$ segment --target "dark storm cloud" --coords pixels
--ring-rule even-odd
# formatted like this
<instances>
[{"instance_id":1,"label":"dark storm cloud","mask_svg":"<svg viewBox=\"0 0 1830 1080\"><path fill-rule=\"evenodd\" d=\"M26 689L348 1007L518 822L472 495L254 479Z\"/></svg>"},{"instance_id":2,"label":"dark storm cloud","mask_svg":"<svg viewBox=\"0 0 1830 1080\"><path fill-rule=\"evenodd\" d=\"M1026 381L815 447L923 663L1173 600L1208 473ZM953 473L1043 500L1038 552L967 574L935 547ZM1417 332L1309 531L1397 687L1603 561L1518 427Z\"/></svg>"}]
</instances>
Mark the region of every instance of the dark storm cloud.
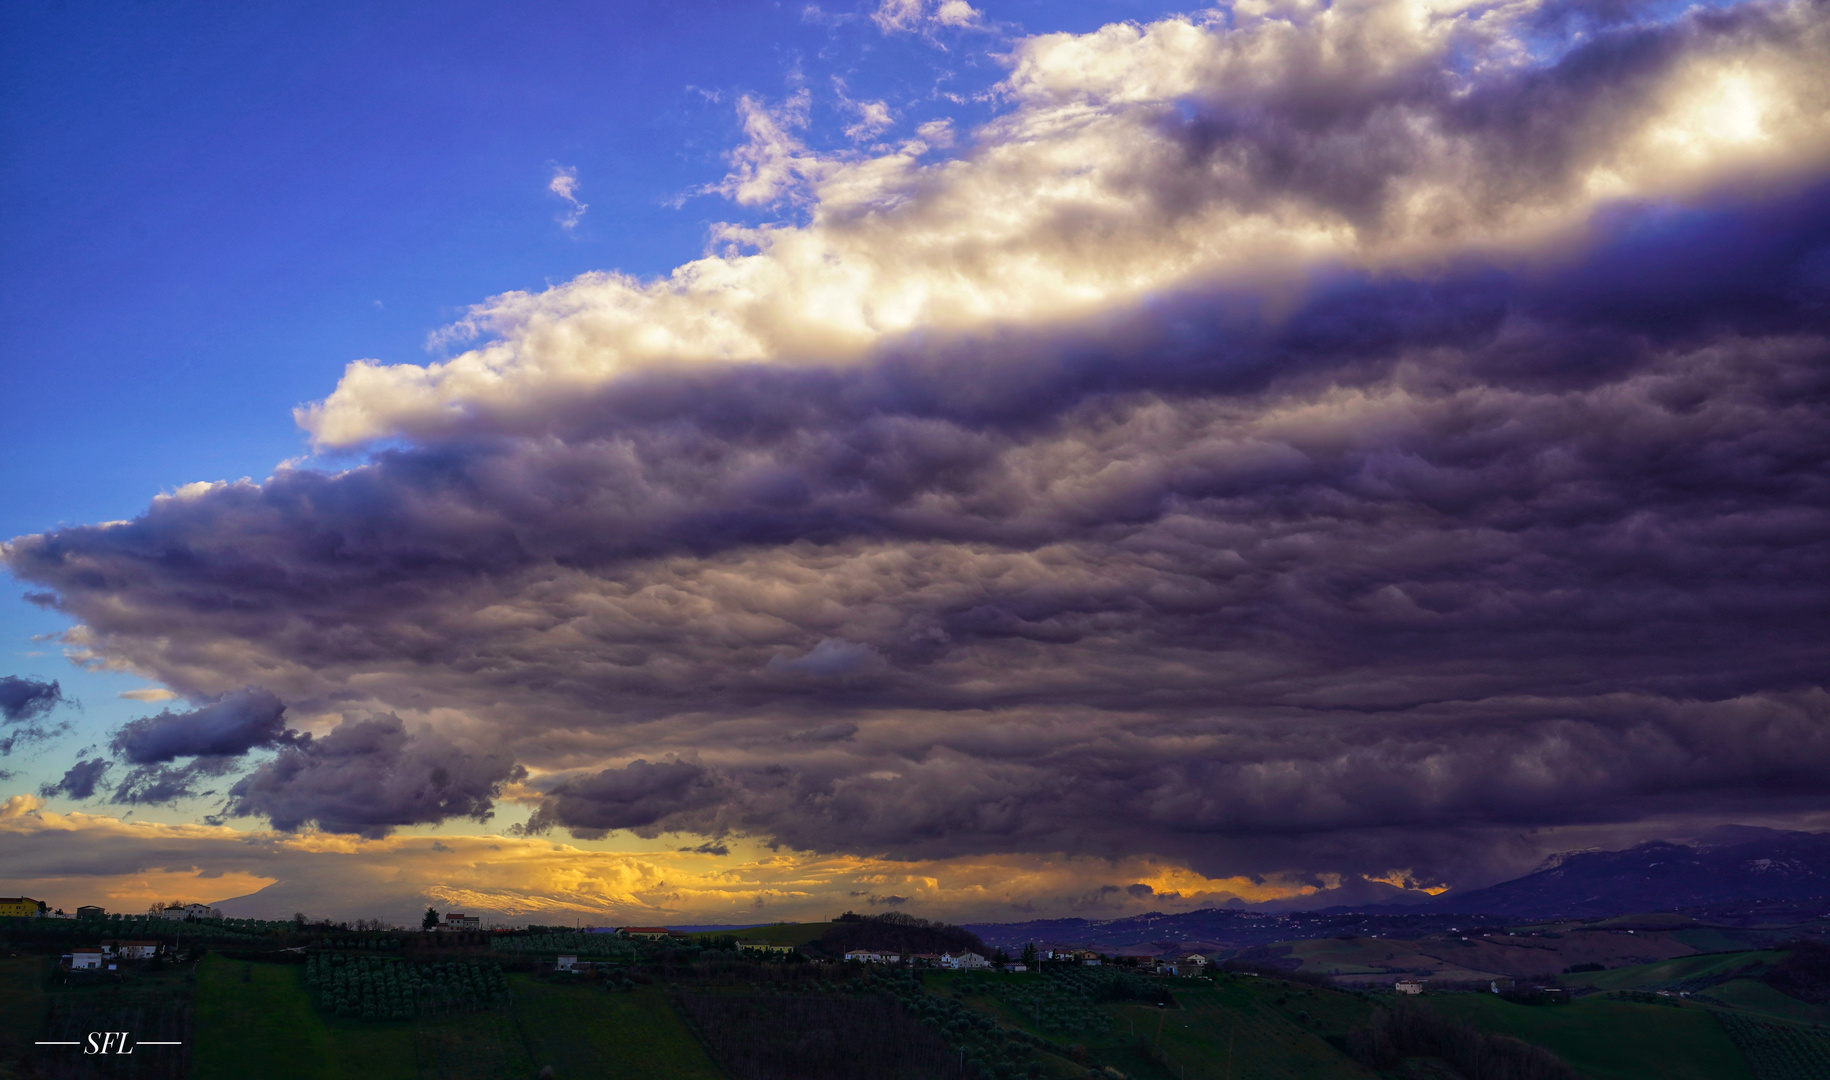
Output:
<instances>
[{"instance_id":1,"label":"dark storm cloud","mask_svg":"<svg viewBox=\"0 0 1830 1080\"><path fill-rule=\"evenodd\" d=\"M32 720L46 715L57 705L64 701L59 684L55 681L41 681L15 676L0 676L0 716L8 723L18 723Z\"/></svg>"},{"instance_id":2,"label":"dark storm cloud","mask_svg":"<svg viewBox=\"0 0 1830 1080\"><path fill-rule=\"evenodd\" d=\"M181 765L154 763L142 764L127 771L116 786L110 801L118 804L141 805L169 805L181 800L216 794L215 789L199 789L199 783L226 776L242 763L235 757L203 756Z\"/></svg>"},{"instance_id":3,"label":"dark storm cloud","mask_svg":"<svg viewBox=\"0 0 1830 1080\"><path fill-rule=\"evenodd\" d=\"M0 719L6 726L0 729L0 756L9 756L17 746L48 740L70 729L69 723L49 725L40 722L57 706L66 702L58 682L37 680L16 676L0 676Z\"/></svg>"},{"instance_id":4,"label":"dark storm cloud","mask_svg":"<svg viewBox=\"0 0 1830 1080\"><path fill-rule=\"evenodd\" d=\"M130 764L139 765L168 762L180 757L242 755L255 748L278 746L295 735L284 727L285 707L275 695L263 690L250 688L223 696L218 700L184 713L165 712L128 723L113 736L111 747Z\"/></svg>"},{"instance_id":5,"label":"dark storm cloud","mask_svg":"<svg viewBox=\"0 0 1830 1080\"><path fill-rule=\"evenodd\" d=\"M701 766L681 761L650 762L639 759L624 767L565 781L554 790L524 828L527 833L536 834L561 825L581 838L600 838L615 829L641 829L684 812L716 803L720 798L715 778Z\"/></svg>"},{"instance_id":6,"label":"dark storm cloud","mask_svg":"<svg viewBox=\"0 0 1830 1080\"><path fill-rule=\"evenodd\" d=\"M292 832L311 822L328 831L381 838L400 826L435 823L459 817L485 822L493 815L494 801L505 783L525 777L525 771L502 753L469 754L431 729L411 733L396 716L382 716L344 721L325 736L282 749L276 757L258 767L230 788L228 811L235 816L264 816L278 829Z\"/></svg>"},{"instance_id":7,"label":"dark storm cloud","mask_svg":"<svg viewBox=\"0 0 1830 1080\"><path fill-rule=\"evenodd\" d=\"M1219 872L1311 865L1453 871L1481 858L1491 829L1630 818L1679 805L1801 807L1830 776L1819 644L1830 637L1830 367L1816 263L1830 240L1816 190L1786 204L1622 220L1614 242L1543 277L1481 269L1434 281L1331 281L1288 321L1256 328L1214 315L1199 296L1161 304L1150 321L1093 329L1078 351L1037 347L962 396L973 355L899 355L858 374L739 371L612 393L603 425L552 443L482 442L393 451L340 476L301 472L160 503L137 522L19 541L10 553L17 572L54 587L100 642L188 690L286 669L287 696L332 694L357 674L386 701L395 662L412 660L411 690L492 718L526 761L558 766L596 754L715 750L710 756L591 772L555 787L530 824L596 836L618 828L754 831L797 846L925 856L1000 850L1167 851ZM341 770L394 759L363 747L330 759L316 743L276 760L238 789L239 811L354 830L425 820L487 802L351 798ZM1670 278L1684 302L1668 310L1641 279ZM217 641L207 670L187 659Z\"/></svg>"},{"instance_id":8,"label":"dark storm cloud","mask_svg":"<svg viewBox=\"0 0 1830 1080\"><path fill-rule=\"evenodd\" d=\"M481 757L388 716L289 747L231 789L232 812L368 835L454 816L485 817L520 761L553 773L529 831L753 834L803 849L924 857L1006 851L1173 855L1210 874L1413 870L1421 879L1478 876L1526 829L1688 815L1769 814L1821 809L1830 769L1823 644L1830 634L1830 188L1796 181L1674 207L1621 205L1598 222L1588 248L1534 263L1463 260L1438 273L1322 274L1283 308L1222 288L1194 288L1074 325L900 340L856 368L738 364L634 375L541 409L537 436L479 409L461 436L390 449L341 474L303 470L161 498L136 521L20 538L7 563L85 625L70 642L202 697L259 682L285 698L466 714L502 747ZM1712 26L1701 16L1680 33L1624 29L1545 68L1456 95L1433 83L1409 90L1469 132L1549 171L1518 184L1573 183L1561 108L1660 67ZM1358 180L1301 167L1347 105L1322 99L1296 120L1229 112L1212 96L1163 119L1194 162L1228 154L1265 184L1339 202ZM176 756L279 744L278 700L270 710L151 718L121 747L155 770ZM151 771L130 790L155 795L195 779ZM1744 13L1715 29L1767 33Z\"/></svg>"},{"instance_id":9,"label":"dark storm cloud","mask_svg":"<svg viewBox=\"0 0 1830 1080\"><path fill-rule=\"evenodd\" d=\"M97 787L113 764L102 757L86 760L80 760L65 773L59 781L42 785L40 795L47 798L60 794L76 799L86 799L93 796Z\"/></svg>"}]
</instances>

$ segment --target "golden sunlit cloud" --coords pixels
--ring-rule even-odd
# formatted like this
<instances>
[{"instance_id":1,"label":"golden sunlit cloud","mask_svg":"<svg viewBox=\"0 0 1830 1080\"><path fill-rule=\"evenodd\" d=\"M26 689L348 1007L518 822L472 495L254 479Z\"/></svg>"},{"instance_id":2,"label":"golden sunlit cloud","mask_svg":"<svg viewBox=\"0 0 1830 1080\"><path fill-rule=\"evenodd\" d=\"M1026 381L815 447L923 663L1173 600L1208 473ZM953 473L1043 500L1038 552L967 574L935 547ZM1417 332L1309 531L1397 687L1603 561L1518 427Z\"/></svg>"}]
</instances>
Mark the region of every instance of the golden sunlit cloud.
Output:
<instances>
[{"instance_id":1,"label":"golden sunlit cloud","mask_svg":"<svg viewBox=\"0 0 1830 1080\"><path fill-rule=\"evenodd\" d=\"M214 903L241 897L228 913L265 917L359 912L406 921L426 903L491 913L504 922L560 918L612 923L638 921L709 923L821 920L846 910L907 909L960 920L1025 918L1041 911L1110 917L1143 910L1185 910L1239 899L1250 903L1308 894L1313 884L1212 878L1157 860L1018 855L911 862L754 849L723 856L703 852L696 838L680 838L684 851L630 851L497 835L363 839L320 833L245 832L223 826L132 822L101 815L50 812L33 796L12 796L0 809L0 859L7 862L14 887L68 910L89 902L128 912L176 898ZM49 836L59 837L55 857L44 849Z\"/></svg>"}]
</instances>

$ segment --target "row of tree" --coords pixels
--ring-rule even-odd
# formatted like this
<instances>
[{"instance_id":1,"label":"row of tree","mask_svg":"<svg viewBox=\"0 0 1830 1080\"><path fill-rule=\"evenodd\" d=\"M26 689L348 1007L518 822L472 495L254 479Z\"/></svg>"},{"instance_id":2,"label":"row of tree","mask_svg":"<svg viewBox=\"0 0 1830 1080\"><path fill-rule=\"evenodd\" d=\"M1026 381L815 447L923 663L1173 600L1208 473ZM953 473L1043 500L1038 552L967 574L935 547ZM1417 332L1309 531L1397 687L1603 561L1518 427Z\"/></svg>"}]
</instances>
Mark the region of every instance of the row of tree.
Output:
<instances>
[{"instance_id":1,"label":"row of tree","mask_svg":"<svg viewBox=\"0 0 1830 1080\"><path fill-rule=\"evenodd\" d=\"M306 961L305 982L316 1006L324 1012L373 1020L403 1020L424 1015L438 1015L505 1006L508 1000L507 980L498 964L474 961L418 964L378 957L312 952Z\"/></svg>"}]
</instances>

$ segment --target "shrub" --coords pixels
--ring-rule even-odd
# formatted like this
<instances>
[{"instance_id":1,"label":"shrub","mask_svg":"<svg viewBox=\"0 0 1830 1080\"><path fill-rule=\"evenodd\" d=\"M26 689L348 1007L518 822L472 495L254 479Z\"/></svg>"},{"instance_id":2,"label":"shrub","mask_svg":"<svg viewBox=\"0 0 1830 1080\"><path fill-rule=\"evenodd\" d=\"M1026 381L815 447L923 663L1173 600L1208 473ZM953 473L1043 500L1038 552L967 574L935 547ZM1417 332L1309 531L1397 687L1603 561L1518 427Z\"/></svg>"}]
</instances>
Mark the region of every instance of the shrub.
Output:
<instances>
[{"instance_id":1,"label":"shrub","mask_svg":"<svg viewBox=\"0 0 1830 1080\"><path fill-rule=\"evenodd\" d=\"M1504 1036L1489 1035L1417 1008L1381 1009L1374 1009L1369 1026L1354 1028L1348 1035L1349 1052L1361 1063L1378 1070L1391 1070L1405 1057L1440 1057L1461 1074L1489 1080L1578 1080L1576 1071L1550 1051Z\"/></svg>"}]
</instances>

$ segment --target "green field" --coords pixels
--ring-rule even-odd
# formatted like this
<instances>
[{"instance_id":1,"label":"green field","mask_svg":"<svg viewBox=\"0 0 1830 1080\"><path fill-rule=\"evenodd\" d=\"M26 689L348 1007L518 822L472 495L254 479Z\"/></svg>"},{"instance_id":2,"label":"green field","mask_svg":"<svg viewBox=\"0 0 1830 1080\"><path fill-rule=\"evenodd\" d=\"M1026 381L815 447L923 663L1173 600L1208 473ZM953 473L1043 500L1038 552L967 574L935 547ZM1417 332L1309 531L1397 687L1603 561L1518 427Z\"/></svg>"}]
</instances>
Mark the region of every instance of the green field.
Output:
<instances>
[{"instance_id":1,"label":"green field","mask_svg":"<svg viewBox=\"0 0 1830 1080\"><path fill-rule=\"evenodd\" d=\"M238 962L211 955L199 966L194 1005L193 1076L198 1080L231 1080L257 1076L279 1080L416 1078L412 1027L408 1024L377 1023L323 1016L312 1008L297 966Z\"/></svg>"},{"instance_id":2,"label":"green field","mask_svg":"<svg viewBox=\"0 0 1830 1080\"><path fill-rule=\"evenodd\" d=\"M1483 1030L1510 1035L1552 1050L1574 1066L1585 1080L1751 1080L1751 1073L1710 1010L1697 1006L1646 1005L1587 998L1563 1006L1534 1006L1511 1003L1493 995L1459 994L1425 998L1426 1005L1441 1014Z\"/></svg>"},{"instance_id":3,"label":"green field","mask_svg":"<svg viewBox=\"0 0 1830 1080\"><path fill-rule=\"evenodd\" d=\"M1717 952L1755 949L1769 936L1754 934L1741 934L1712 927L1699 927L1672 932L1671 936L1684 944L1701 952Z\"/></svg>"},{"instance_id":4,"label":"green field","mask_svg":"<svg viewBox=\"0 0 1830 1080\"><path fill-rule=\"evenodd\" d=\"M1707 996L1742 1011L1752 1012L1791 1021L1830 1026L1830 1006L1807 1004L1755 979L1736 979L1705 990Z\"/></svg>"},{"instance_id":5,"label":"green field","mask_svg":"<svg viewBox=\"0 0 1830 1080\"><path fill-rule=\"evenodd\" d=\"M0 958L0 1001L5 1005L0 1010L0 1048L9 1049L14 1046L28 1046L38 1035L46 1010L45 979L54 964L51 958L27 955Z\"/></svg>"},{"instance_id":6,"label":"green field","mask_svg":"<svg viewBox=\"0 0 1830 1080\"><path fill-rule=\"evenodd\" d=\"M645 1080L652 1077L717 1080L719 1072L660 990L611 993L594 986L548 984L520 974L509 979L514 999L511 1015L484 1012L456 1018L393 1023L324 1016L312 1008L297 966L245 963L210 957L200 967L196 998L193 1076L198 1080L241 1080L252 1076L280 1080L491 1080L530 1075L549 1063L566 1080Z\"/></svg>"},{"instance_id":7,"label":"green field","mask_svg":"<svg viewBox=\"0 0 1830 1080\"><path fill-rule=\"evenodd\" d=\"M1665 961L1621 967L1599 972L1587 972L1561 976L1561 981L1572 986L1590 986L1603 990L1620 990L1644 988L1661 988L1689 979L1695 979L1730 971L1750 965L1774 963L1785 955L1775 951L1759 951L1688 956Z\"/></svg>"},{"instance_id":8,"label":"green field","mask_svg":"<svg viewBox=\"0 0 1830 1080\"><path fill-rule=\"evenodd\" d=\"M1371 1075L1326 1040L1366 1021L1372 1007L1365 999L1343 992L1240 976L1213 983L1203 979L1174 981L1175 1007L1165 1008L1143 1003L1108 1004L1100 1010L1115 1021L1110 1027L1069 1035L1040 1029L1027 1017L992 995L970 995L965 1002L1010 1026L1083 1047L1090 1062L1114 1067L1139 1080L1274 1080L1361 1078ZM951 996L958 977L932 972L924 980L930 993ZM1085 1077L1086 1066L1048 1055L1050 1075ZM1027 973L990 975L992 986L1015 986L1047 976Z\"/></svg>"},{"instance_id":9,"label":"green field","mask_svg":"<svg viewBox=\"0 0 1830 1080\"><path fill-rule=\"evenodd\" d=\"M590 985L570 986L542 983L524 975L510 976L515 1016L524 1032L536 1067L549 1064L565 1080L646 1080L665 1077L671 1080L719 1080L719 1070L658 988L631 993L611 992Z\"/></svg>"},{"instance_id":10,"label":"green field","mask_svg":"<svg viewBox=\"0 0 1830 1080\"><path fill-rule=\"evenodd\" d=\"M1116 1012L1168 1058L1167 1076L1186 1076L1191 1080L1295 1080L1366 1077L1368 1072L1325 1040L1325 1034L1343 1035L1349 1027L1364 1021L1371 1007L1351 995L1321 990L1308 993L1269 986L1247 985L1247 979L1210 990L1178 991L1179 1009L1162 1009L1139 1005L1120 1006ZM1128 1072L1141 1068L1137 1055L1128 1056L1120 1067ZM1279 997L1287 998L1283 1006L1275 1004Z\"/></svg>"}]
</instances>

